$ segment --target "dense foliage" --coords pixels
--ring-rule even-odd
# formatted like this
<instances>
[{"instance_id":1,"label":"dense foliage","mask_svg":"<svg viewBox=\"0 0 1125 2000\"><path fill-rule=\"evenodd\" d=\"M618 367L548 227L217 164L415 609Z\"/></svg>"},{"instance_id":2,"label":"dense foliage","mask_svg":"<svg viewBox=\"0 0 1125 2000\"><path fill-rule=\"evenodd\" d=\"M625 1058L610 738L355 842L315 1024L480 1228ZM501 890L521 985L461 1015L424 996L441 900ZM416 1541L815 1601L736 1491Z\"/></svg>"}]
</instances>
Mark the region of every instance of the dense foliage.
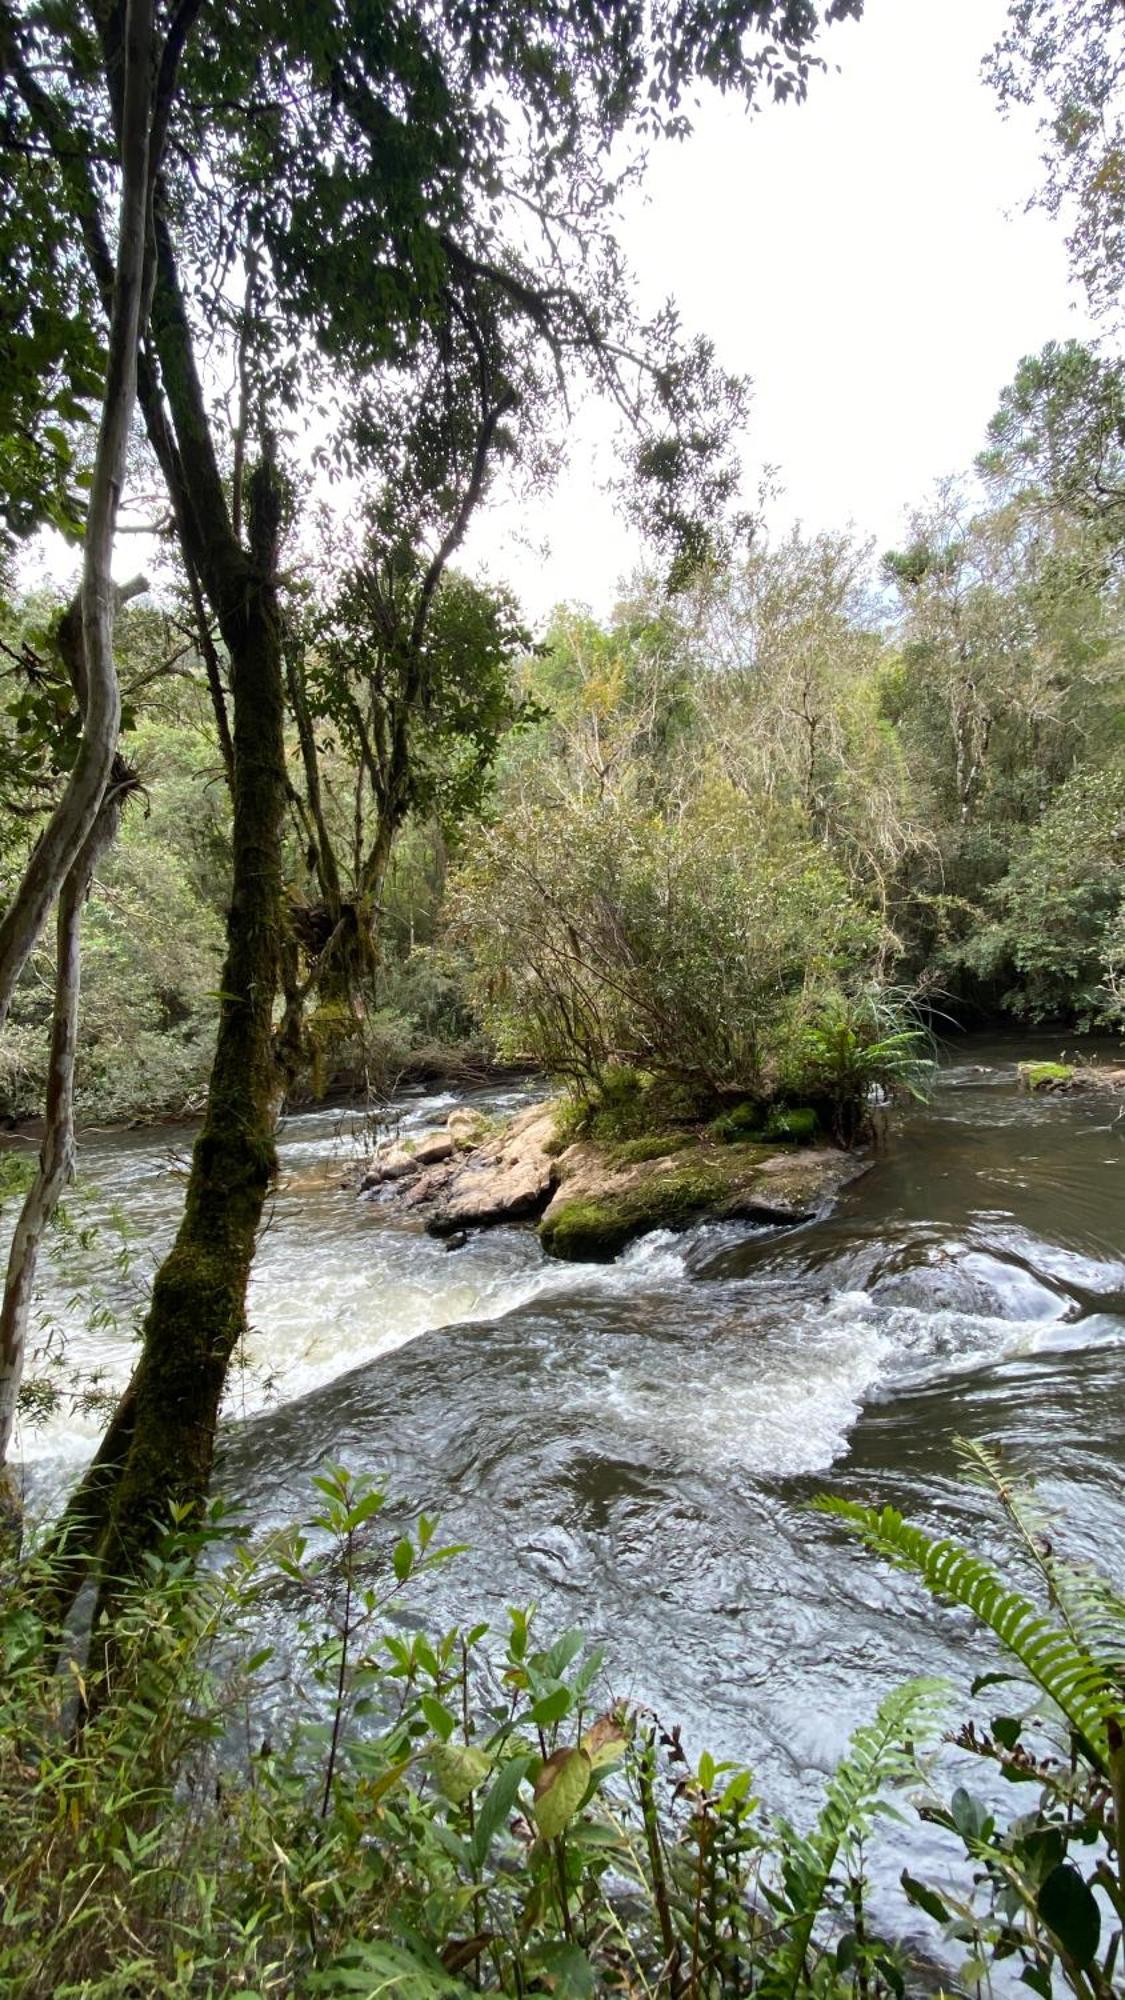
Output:
<instances>
[{"instance_id":1,"label":"dense foliage","mask_svg":"<svg viewBox=\"0 0 1125 2000\"><path fill-rule=\"evenodd\" d=\"M440 1546L432 1518L393 1527L384 1492L331 1467L320 1476L314 1521L255 1550L217 1513L203 1534L223 1563L193 1571L200 1536L180 1529L155 1556L118 1632L114 1685L75 1733L88 1688L79 1663L44 1644L53 1570L33 1561L0 1615L0 1856L5 1881L0 1976L12 2000L237 1994L460 1996L471 1992L749 1996L770 2000L903 2000L935 1953L957 1966L957 1990L975 1988L1008 1963L1034 1992L1107 2000L1113 1989L1125 1904L1117 1863L1122 1796L1120 1652L1125 1604L1110 1583L1057 1555L1032 1494L979 1447L968 1458L996 1487L1014 1530L1016 1573L1005 1579L970 1551L932 1539L893 1512L826 1500L825 1510L945 1600L969 1606L1002 1646L1004 1672L982 1672L958 1743L1018 1788L1012 1816L949 1777L933 1749L952 1691L924 1680L887 1693L828 1781L819 1816L803 1829L765 1811L748 1768L689 1750L652 1712L617 1701L602 1651L573 1630L545 1643L527 1611L511 1610L506 1634L482 1626L436 1633L401 1601L458 1552ZM866 1877L883 1818L916 1811L945 1828L965 1853L933 1882L902 1873L914 1941L889 1944ZM284 1650L270 1645L269 1622L282 1605L292 1621Z\"/></svg>"},{"instance_id":2,"label":"dense foliage","mask_svg":"<svg viewBox=\"0 0 1125 2000\"><path fill-rule=\"evenodd\" d=\"M558 611L542 644L530 647L511 599L451 574L437 592L420 681L396 643L378 565L360 537L320 559L321 596L295 607L290 651L292 800L285 866L295 946L318 977L296 1089L348 1082L385 1090L410 1072L533 1062L587 1091L608 1063L670 1076L704 1095L812 1100L819 1086L801 1067L809 1024L832 1012L881 1012L879 1035L910 1026L890 1017L903 995L960 1018L1112 1028L1122 1019L1122 585L1113 483L1120 389L1116 371L1073 343L1022 362L990 428L977 486L946 487L915 515L905 547L882 558L847 534L756 536L740 558L704 569L673 598L642 577L604 626L576 607ZM227 797L213 746L202 663L153 612L129 608L119 622L128 720L143 787L90 905L80 1103L87 1118L182 1110L196 1101L205 1077L228 856ZM9 788L0 818L4 866L17 867L74 742L61 667L52 668L50 605L26 598L7 612ZM29 968L4 1045L3 1105L12 1114L33 1110L42 1086L49 956ZM416 587L405 568L394 588L400 612Z\"/></svg>"}]
</instances>

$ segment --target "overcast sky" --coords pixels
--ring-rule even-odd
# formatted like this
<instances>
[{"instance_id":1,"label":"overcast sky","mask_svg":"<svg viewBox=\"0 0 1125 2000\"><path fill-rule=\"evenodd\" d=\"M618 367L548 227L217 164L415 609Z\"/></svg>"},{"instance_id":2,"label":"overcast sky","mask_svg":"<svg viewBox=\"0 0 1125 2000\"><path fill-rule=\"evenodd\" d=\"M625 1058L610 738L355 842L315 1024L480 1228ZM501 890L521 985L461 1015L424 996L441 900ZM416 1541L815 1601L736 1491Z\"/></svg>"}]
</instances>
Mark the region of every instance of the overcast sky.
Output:
<instances>
[{"instance_id":1,"label":"overcast sky","mask_svg":"<svg viewBox=\"0 0 1125 2000\"><path fill-rule=\"evenodd\" d=\"M804 105L765 106L753 118L717 101L689 143L663 149L653 161L645 205L629 218L625 238L647 305L674 294L688 328L710 333L726 366L752 375L756 389L746 449L752 489L762 464L777 466L785 494L772 512L777 526L798 517L811 527L854 525L888 547L900 534L904 508L922 501L938 477L970 468L1000 391L1020 357L1048 340L1091 330L1068 283L1062 227L1024 205L1040 178L1034 118L1003 118L979 66L1005 21L1008 0L867 0L862 21L836 26L822 40L830 72L814 78ZM534 616L561 599L581 599L603 613L641 552L597 487L610 465L593 444L602 421L590 414L574 471L540 509L497 505L475 530L467 555L513 585Z\"/></svg>"}]
</instances>

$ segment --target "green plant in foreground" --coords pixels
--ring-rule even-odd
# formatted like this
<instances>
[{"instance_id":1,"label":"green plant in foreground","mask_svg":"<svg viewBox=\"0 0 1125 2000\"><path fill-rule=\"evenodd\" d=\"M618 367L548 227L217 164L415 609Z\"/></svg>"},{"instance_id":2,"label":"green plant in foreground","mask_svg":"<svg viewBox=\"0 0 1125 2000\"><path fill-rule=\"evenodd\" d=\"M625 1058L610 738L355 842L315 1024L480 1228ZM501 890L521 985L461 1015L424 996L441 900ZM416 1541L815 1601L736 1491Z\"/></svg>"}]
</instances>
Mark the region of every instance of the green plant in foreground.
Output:
<instances>
[{"instance_id":1,"label":"green plant in foreground","mask_svg":"<svg viewBox=\"0 0 1125 2000\"><path fill-rule=\"evenodd\" d=\"M133 1996L381 1996L433 2000L480 1991L582 2000L599 1993L691 2000L901 2000L921 1977L908 1952L878 1936L864 1877L868 1848L895 1795L911 1786L923 1812L962 1841L968 1866L951 1886L902 1877L906 1894L967 1957L950 1991L982 1993L1007 1963L1035 1993L1101 2000L1120 1990L1123 1602L1107 1583L1055 1556L1028 1495L984 1447L971 1448L970 1464L994 1486L1046 1607L969 1551L930 1537L894 1512L821 1501L836 1519L989 1625L1034 1694L980 1731L969 1722L954 1740L1033 1800L1011 1820L961 1785L947 1802L919 1752L936 1730L944 1690L929 1680L892 1691L853 1739L808 1830L765 1815L745 1766L689 1757L678 1733L607 1693L601 1652L571 1630L541 1645L531 1612L513 1608L502 1639L482 1625L431 1633L401 1599L455 1555L424 1514L410 1532L388 1533L384 1490L326 1466L311 1523L253 1550L219 1507L200 1530L179 1522L121 1610L108 1677L98 1631L83 1662L43 1623L51 1570L29 1558L0 1609L0 1989L8 2000L133 2000ZM1012 1686L1015 1672L987 1672L973 1687ZM291 1640L283 1652L268 1641L280 1618Z\"/></svg>"},{"instance_id":2,"label":"green plant in foreground","mask_svg":"<svg viewBox=\"0 0 1125 2000\"><path fill-rule=\"evenodd\" d=\"M871 1728L859 1731L810 1833L764 1820L747 1770L703 1756L692 1765L676 1732L606 1697L601 1654L573 1630L542 1646L528 1611L513 1610L498 1651L483 1626L430 1634L398 1608L402 1592L452 1556L425 1515L410 1534L387 1535L383 1491L330 1466L317 1479L319 1506L310 1527L252 1552L219 1509L199 1534L179 1524L122 1611L109 1678L99 1681L100 1633L81 1663L42 1624L51 1581L31 1559L0 1612L0 1876L0 1989L13 2000L140 1995L463 1995L474 1988L516 1994L809 1994L851 2000L903 1991L896 1954L873 1938L865 1913L863 1843L884 1794L916 1769L902 1742L931 1724L935 1693L927 1684L890 1695ZM294 1646L282 1657L262 1632L283 1611ZM226 1560L198 1562L217 1537Z\"/></svg>"},{"instance_id":3,"label":"green plant in foreground","mask_svg":"<svg viewBox=\"0 0 1125 2000\"><path fill-rule=\"evenodd\" d=\"M886 1559L916 1574L938 1600L962 1605L990 1629L1017 1671L980 1674L971 1692L1023 1684L1028 1695L993 1717L986 1732L968 1722L955 1740L1010 1784L1034 1788L1034 1803L1009 1817L961 1785L948 1801L933 1796L922 1812L961 1840L973 1872L969 1889L937 1889L902 1875L907 1896L971 1952L959 1975L962 1989L987 1985L993 1967L1011 1960L1025 1986L1049 2000L1058 1978L1081 2000L1108 2000L1121 1990L1125 1903L1125 1597L1096 1571L1061 1558L1029 1484L1014 1477L996 1452L980 1444L960 1445L971 1473L987 1482L998 1499L1030 1581L1028 1590L1012 1585L986 1561L949 1538L935 1539L888 1507L878 1510L833 1497L816 1502Z\"/></svg>"}]
</instances>

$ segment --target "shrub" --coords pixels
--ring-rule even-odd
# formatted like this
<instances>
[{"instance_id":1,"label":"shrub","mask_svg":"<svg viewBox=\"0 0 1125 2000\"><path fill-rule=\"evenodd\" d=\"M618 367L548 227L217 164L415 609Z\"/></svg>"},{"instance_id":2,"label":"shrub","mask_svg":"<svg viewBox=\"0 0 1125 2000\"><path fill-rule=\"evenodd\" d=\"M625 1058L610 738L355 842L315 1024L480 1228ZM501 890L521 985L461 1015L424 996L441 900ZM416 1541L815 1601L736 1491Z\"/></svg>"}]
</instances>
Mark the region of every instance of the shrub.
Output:
<instances>
[{"instance_id":1,"label":"shrub","mask_svg":"<svg viewBox=\"0 0 1125 2000\"><path fill-rule=\"evenodd\" d=\"M923 1682L889 1695L832 1777L821 1816L807 1832L763 1818L747 1769L706 1756L690 1762L678 1734L606 1697L601 1654L573 1630L542 1644L526 1611L514 1610L490 1671L484 1668L485 1626L433 1636L390 1612L403 1587L452 1556L425 1515L408 1535L383 1531L384 1492L328 1467L310 1533L284 1536L253 1556L216 1510L203 1541L228 1540L228 1560L195 1569L202 1539L179 1528L128 1601L116 1633L113 1682L101 1687L75 1662L52 1668L40 1612L52 1579L32 1562L0 1612L0 1863L5 1881L0 1984L12 2000L135 1994L399 1994L422 2000L479 1990L583 1996L601 1990L718 1995L738 1990L835 2000L902 1992L898 1957L865 1923L861 1849L882 1795L917 1773L916 1742L933 1728L936 1688ZM297 1612L297 1656L275 1662L254 1629L280 1591Z\"/></svg>"},{"instance_id":2,"label":"shrub","mask_svg":"<svg viewBox=\"0 0 1125 2000\"><path fill-rule=\"evenodd\" d=\"M989 1989L996 1969L1050 2000L1057 1980L1084 2000L1108 2000L1118 1992L1125 1931L1125 1684L1125 1597L1112 1581L1060 1553L1058 1524L1044 1515L1031 1486L986 1445L959 1443L969 1473L989 1487L1005 1518L1016 1572L1014 1581L950 1538L934 1539L888 1506L879 1510L832 1498L817 1503L883 1558L913 1573L939 1602L959 1605L990 1629L1013 1671L981 1673L970 1689L1004 1705L983 1731L971 1720L958 1731L957 1744L1019 1790L1020 1806L1010 1814L959 1785L949 1798L932 1785L919 1810L963 1845L967 1867L953 1885L920 1883L904 1871L901 1882L909 1900L942 1928L946 1940L969 1954L957 1973L960 1988Z\"/></svg>"},{"instance_id":3,"label":"shrub","mask_svg":"<svg viewBox=\"0 0 1125 2000\"><path fill-rule=\"evenodd\" d=\"M667 820L623 797L514 808L460 873L454 895L455 927L474 954L473 988L480 1012L506 1054L529 1058L594 1100L620 1067L685 1085L698 1106L738 1094L767 1097L775 1091L778 1041L795 1007L868 971L885 939L875 919L857 904L824 848L810 841L794 816L716 780Z\"/></svg>"},{"instance_id":4,"label":"shrub","mask_svg":"<svg viewBox=\"0 0 1125 2000\"><path fill-rule=\"evenodd\" d=\"M782 1069L787 1095L808 1100L820 1111L825 1127L840 1144L852 1145L866 1127L873 1098L889 1099L901 1095L919 1098L925 1094L934 1069L932 1038L917 1019L907 997L875 988L854 995L838 990L816 996L793 1011Z\"/></svg>"}]
</instances>

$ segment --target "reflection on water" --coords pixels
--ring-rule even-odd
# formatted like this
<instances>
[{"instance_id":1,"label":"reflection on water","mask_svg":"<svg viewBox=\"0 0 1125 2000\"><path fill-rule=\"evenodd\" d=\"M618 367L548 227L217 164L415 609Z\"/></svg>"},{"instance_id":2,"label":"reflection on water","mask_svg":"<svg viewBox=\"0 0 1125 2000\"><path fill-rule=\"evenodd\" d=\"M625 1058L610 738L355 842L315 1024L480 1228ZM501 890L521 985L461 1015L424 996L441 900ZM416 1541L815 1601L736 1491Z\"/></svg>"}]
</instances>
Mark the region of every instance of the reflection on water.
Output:
<instances>
[{"instance_id":1,"label":"reflection on water","mask_svg":"<svg viewBox=\"0 0 1125 2000\"><path fill-rule=\"evenodd\" d=\"M235 1383L220 1476L262 1522L288 1519L304 1505L310 1474L326 1456L389 1475L401 1512L433 1505L471 1553L430 1585L446 1618L535 1599L548 1625L576 1621L611 1643L620 1692L655 1702L721 1750L754 1750L765 1790L796 1803L885 1687L914 1671L947 1671L963 1686L966 1621L934 1609L906 1578L887 1574L805 1506L823 1484L985 1536L981 1498L956 1479L956 1434L996 1437L1043 1471L1046 1496L1064 1507L1073 1544L1094 1554L1125 1548L1125 1124L1112 1100L1022 1097L1010 1066L1028 1048L975 1045L947 1065L933 1106L911 1116L872 1171L848 1190L829 1222L787 1232L726 1225L647 1237L606 1269L549 1264L530 1231L496 1230L454 1253L340 1187L351 1159L346 1121L322 1112L290 1120L282 1144L286 1171L255 1270L247 1372ZM169 1170L167 1135L101 1141L85 1158L103 1201L121 1200L154 1259L174 1226L182 1186ZM24 1442L43 1477L88 1451L92 1425ZM124 1375L132 1352L125 1336L74 1331L74 1352ZM451 1097L408 1105L408 1129L440 1123Z\"/></svg>"}]
</instances>

